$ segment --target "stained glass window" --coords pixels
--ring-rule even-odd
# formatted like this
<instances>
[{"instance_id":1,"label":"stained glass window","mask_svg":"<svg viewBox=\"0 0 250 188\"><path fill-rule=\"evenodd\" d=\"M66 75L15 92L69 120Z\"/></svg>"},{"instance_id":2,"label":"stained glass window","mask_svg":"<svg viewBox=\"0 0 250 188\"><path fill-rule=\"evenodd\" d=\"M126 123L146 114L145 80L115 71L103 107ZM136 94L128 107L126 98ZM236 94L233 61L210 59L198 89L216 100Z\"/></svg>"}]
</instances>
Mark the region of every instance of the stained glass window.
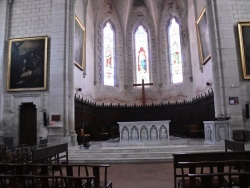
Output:
<instances>
[{"instance_id":1,"label":"stained glass window","mask_svg":"<svg viewBox=\"0 0 250 188\"><path fill-rule=\"evenodd\" d=\"M142 83L142 79L144 79L145 84L150 82L149 75L149 57L148 38L148 34L146 30L140 25L136 31L135 34L135 50L136 68L136 83L138 84Z\"/></svg>"},{"instance_id":2,"label":"stained glass window","mask_svg":"<svg viewBox=\"0 0 250 188\"><path fill-rule=\"evenodd\" d=\"M103 44L103 56L104 54L103 61L104 79L104 85L110 86L114 86L115 84L115 52L114 54L115 48L115 35L114 31L110 22L107 22L103 30L103 39L104 37Z\"/></svg>"},{"instance_id":3,"label":"stained glass window","mask_svg":"<svg viewBox=\"0 0 250 188\"><path fill-rule=\"evenodd\" d=\"M177 23L175 18L172 18L170 24L168 33L169 37L169 45L170 53L169 51L170 57L170 68L171 82L174 83L179 83L183 82L183 76L182 61L180 37L179 24Z\"/></svg>"}]
</instances>

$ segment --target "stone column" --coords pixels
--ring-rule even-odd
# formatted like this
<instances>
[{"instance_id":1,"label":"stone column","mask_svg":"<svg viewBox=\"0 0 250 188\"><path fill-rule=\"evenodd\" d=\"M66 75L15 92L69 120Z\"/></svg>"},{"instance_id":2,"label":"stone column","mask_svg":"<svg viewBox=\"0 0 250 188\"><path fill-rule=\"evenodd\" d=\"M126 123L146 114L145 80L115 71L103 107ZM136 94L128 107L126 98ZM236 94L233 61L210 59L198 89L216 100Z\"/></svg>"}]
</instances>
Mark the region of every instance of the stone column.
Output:
<instances>
[{"instance_id":1,"label":"stone column","mask_svg":"<svg viewBox=\"0 0 250 188\"><path fill-rule=\"evenodd\" d=\"M243 119L241 101L240 81L238 61L237 59L235 39L234 28L234 22L232 17L233 13L231 1L206 0L206 6L209 29L211 48L211 55L213 74L213 83L216 117L231 117L230 121L235 129L239 129L243 128ZM233 105L229 105L229 97L238 97L239 101L239 104Z\"/></svg>"},{"instance_id":2,"label":"stone column","mask_svg":"<svg viewBox=\"0 0 250 188\"><path fill-rule=\"evenodd\" d=\"M51 45L50 72L50 80L49 84L50 88L50 108L50 126L48 126L49 131L48 135L48 139L49 143L66 142L75 144L75 140L70 138L75 138L74 131L74 71L73 51L74 29L74 24L74 4L75 0L52 0L52 12ZM52 118L53 115L59 115L60 119L59 121L54 122Z\"/></svg>"},{"instance_id":3,"label":"stone column","mask_svg":"<svg viewBox=\"0 0 250 188\"><path fill-rule=\"evenodd\" d=\"M221 74L220 62L218 59L217 49L219 48L218 43L216 40L217 36L218 37L216 32L218 28L217 27L216 22L214 5L213 1L209 0L206 0L206 10L209 28L210 41L211 51L211 57L213 76L213 83L215 111L215 117L220 117L224 114L225 114L224 110L222 109L224 105L223 106L223 102L221 99L221 97L225 96L223 94L223 92L220 87L221 81L222 83L221 78L219 75L221 75Z\"/></svg>"},{"instance_id":4,"label":"stone column","mask_svg":"<svg viewBox=\"0 0 250 188\"><path fill-rule=\"evenodd\" d=\"M7 0L4 0L0 1L0 26L1 30L0 31L0 84L1 82L0 87L0 144L3 144L3 116L4 100L4 96L6 89L6 80L7 74L6 76L7 65L8 64L4 62L7 62L8 47L9 29L10 15L12 3L11 1L9 4Z\"/></svg>"},{"instance_id":5,"label":"stone column","mask_svg":"<svg viewBox=\"0 0 250 188\"><path fill-rule=\"evenodd\" d=\"M68 56L68 72L69 70L68 79L68 109L67 107L68 113L68 125L69 135L71 139L71 145L77 145L77 135L75 132L75 116L74 97L74 49L74 42L75 22L75 10L76 0L69 0L68 5L68 9L67 18L68 22L67 27L67 37L66 35L67 41L67 51L66 49Z\"/></svg>"}]
</instances>

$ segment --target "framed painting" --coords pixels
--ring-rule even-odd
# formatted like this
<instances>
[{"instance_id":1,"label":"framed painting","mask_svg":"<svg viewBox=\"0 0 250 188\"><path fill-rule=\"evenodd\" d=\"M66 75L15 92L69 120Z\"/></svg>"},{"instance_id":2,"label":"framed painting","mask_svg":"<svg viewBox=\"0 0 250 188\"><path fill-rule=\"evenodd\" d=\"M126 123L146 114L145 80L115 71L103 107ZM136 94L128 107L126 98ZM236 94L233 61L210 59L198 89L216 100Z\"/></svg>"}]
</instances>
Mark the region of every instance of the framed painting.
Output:
<instances>
[{"instance_id":1,"label":"framed painting","mask_svg":"<svg viewBox=\"0 0 250 188\"><path fill-rule=\"evenodd\" d=\"M9 39L8 63L7 78L7 91L19 91L42 90L46 90L47 68L47 56L48 36L41 36L39 37L19 38L13 39Z\"/></svg>"},{"instance_id":2,"label":"framed painting","mask_svg":"<svg viewBox=\"0 0 250 188\"><path fill-rule=\"evenodd\" d=\"M210 47L209 34L207 20L206 12L206 8L203 8L203 9L197 21L196 22L196 27L198 42L199 55L202 63L204 65L211 57L211 51Z\"/></svg>"},{"instance_id":3,"label":"framed painting","mask_svg":"<svg viewBox=\"0 0 250 188\"><path fill-rule=\"evenodd\" d=\"M239 22L238 25L239 38L240 48L241 61L242 65L243 73L243 78L246 79L250 79L250 22Z\"/></svg>"},{"instance_id":4,"label":"framed painting","mask_svg":"<svg viewBox=\"0 0 250 188\"><path fill-rule=\"evenodd\" d=\"M75 16L75 26L74 43L74 61L76 66L85 72L86 70L85 56L86 50L86 30L81 22L77 16Z\"/></svg>"}]
</instances>

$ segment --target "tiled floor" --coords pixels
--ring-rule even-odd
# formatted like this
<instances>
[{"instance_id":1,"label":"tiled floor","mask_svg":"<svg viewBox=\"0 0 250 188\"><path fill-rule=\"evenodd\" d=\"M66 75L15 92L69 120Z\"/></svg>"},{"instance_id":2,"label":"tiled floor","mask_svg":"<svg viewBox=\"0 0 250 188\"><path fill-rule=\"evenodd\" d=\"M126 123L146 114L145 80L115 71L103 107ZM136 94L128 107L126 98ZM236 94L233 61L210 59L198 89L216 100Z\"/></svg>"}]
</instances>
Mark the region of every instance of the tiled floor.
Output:
<instances>
[{"instance_id":1,"label":"tiled floor","mask_svg":"<svg viewBox=\"0 0 250 188\"><path fill-rule=\"evenodd\" d=\"M126 164L120 163L122 164L110 164L110 168L108 170L108 178L112 181L113 187L114 188L173 188L174 186L174 179L173 164L172 162L168 162L166 163L142 163Z\"/></svg>"}]
</instances>

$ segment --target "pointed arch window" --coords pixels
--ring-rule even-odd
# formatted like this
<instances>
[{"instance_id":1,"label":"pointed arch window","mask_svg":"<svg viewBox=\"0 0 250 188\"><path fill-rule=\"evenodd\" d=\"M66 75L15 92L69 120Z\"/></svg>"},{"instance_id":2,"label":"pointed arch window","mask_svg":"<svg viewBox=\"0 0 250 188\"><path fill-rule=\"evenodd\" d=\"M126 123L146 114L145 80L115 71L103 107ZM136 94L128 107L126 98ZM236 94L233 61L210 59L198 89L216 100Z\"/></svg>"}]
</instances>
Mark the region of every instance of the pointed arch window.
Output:
<instances>
[{"instance_id":1,"label":"pointed arch window","mask_svg":"<svg viewBox=\"0 0 250 188\"><path fill-rule=\"evenodd\" d=\"M115 71L116 64L115 59L115 33L111 23L109 22L107 22L104 27L103 30L103 63L104 85L109 86L113 86L117 83L115 83L116 78Z\"/></svg>"},{"instance_id":2,"label":"pointed arch window","mask_svg":"<svg viewBox=\"0 0 250 188\"><path fill-rule=\"evenodd\" d=\"M134 39L135 37L135 53L136 65L135 70L136 76L135 80L137 84L142 83L142 79L144 79L145 84L150 82L150 76L149 71L150 73L149 66L149 44L148 33L146 29L141 25L140 25L136 31L135 34Z\"/></svg>"},{"instance_id":3,"label":"pointed arch window","mask_svg":"<svg viewBox=\"0 0 250 188\"><path fill-rule=\"evenodd\" d=\"M179 25L176 20L175 18L172 18L170 22L169 28L168 31L169 46L170 62L170 69L171 83L182 83L183 81L183 75L182 60L182 56L180 38L180 32Z\"/></svg>"}]
</instances>

